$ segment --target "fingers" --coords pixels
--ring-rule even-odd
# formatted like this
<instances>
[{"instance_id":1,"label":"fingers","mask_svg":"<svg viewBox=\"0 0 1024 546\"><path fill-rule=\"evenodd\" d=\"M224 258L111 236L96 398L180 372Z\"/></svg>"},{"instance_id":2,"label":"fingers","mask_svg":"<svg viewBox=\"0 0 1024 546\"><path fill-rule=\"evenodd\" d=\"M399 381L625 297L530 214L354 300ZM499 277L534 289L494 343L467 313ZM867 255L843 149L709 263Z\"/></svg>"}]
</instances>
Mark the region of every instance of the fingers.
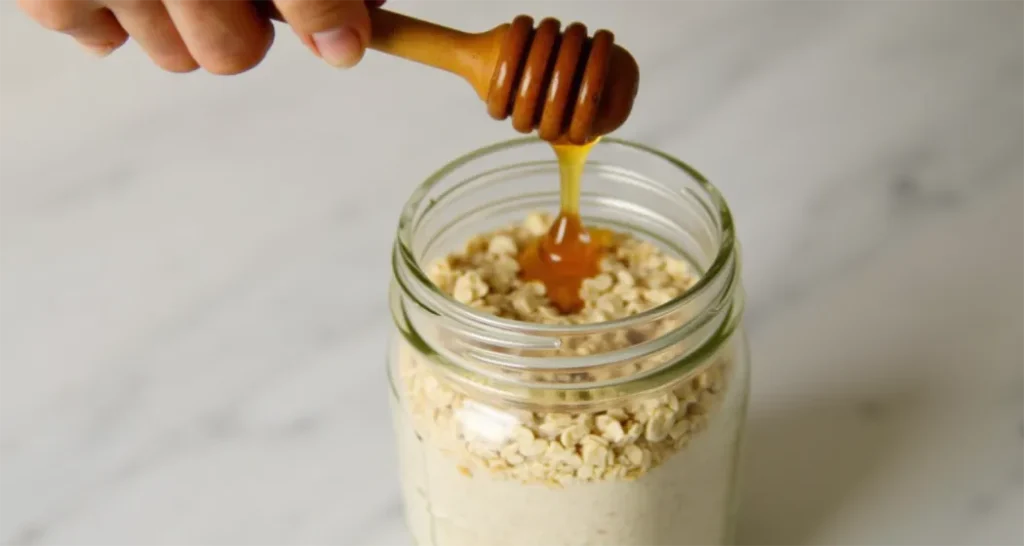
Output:
<instances>
[{"instance_id":1,"label":"fingers","mask_svg":"<svg viewBox=\"0 0 1024 546\"><path fill-rule=\"evenodd\" d=\"M189 72L201 66L216 74L235 74L252 68L262 60L273 40L274 27L248 0L18 0L22 9L44 27L70 35L91 52L104 56L122 45L130 35L157 65L172 72ZM272 0L283 18L315 54L336 67L352 67L360 61L370 40L370 23L367 5L379 6L384 0Z\"/></svg>"},{"instance_id":2,"label":"fingers","mask_svg":"<svg viewBox=\"0 0 1024 546\"><path fill-rule=\"evenodd\" d=\"M107 3L121 25L142 48L155 64L170 72L191 72L200 66L191 55L162 2L154 0L114 0Z\"/></svg>"},{"instance_id":3,"label":"fingers","mask_svg":"<svg viewBox=\"0 0 1024 546\"><path fill-rule=\"evenodd\" d=\"M337 67L352 67L361 60L370 38L370 20L364 0L274 0L276 7L286 21L312 50L330 64Z\"/></svg>"},{"instance_id":4,"label":"fingers","mask_svg":"<svg viewBox=\"0 0 1024 546\"><path fill-rule=\"evenodd\" d=\"M259 14L250 2L235 0L166 0L166 9L193 59L206 70L215 74L237 74L256 66L264 57L273 40L274 31L270 22Z\"/></svg>"},{"instance_id":5,"label":"fingers","mask_svg":"<svg viewBox=\"0 0 1024 546\"><path fill-rule=\"evenodd\" d=\"M106 56L127 41L128 35L110 10L97 3L85 0L19 0L20 7L33 19L46 28L68 34L77 40L82 47L97 55Z\"/></svg>"}]
</instances>

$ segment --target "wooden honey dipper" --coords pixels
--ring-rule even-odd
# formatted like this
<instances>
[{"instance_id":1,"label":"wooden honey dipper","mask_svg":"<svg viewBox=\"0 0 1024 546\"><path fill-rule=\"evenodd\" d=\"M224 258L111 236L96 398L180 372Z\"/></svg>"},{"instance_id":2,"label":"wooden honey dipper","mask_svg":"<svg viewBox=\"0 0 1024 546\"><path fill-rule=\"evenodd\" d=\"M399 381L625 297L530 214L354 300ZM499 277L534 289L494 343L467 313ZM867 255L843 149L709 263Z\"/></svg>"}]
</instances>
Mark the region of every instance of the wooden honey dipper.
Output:
<instances>
[{"instance_id":1,"label":"wooden honey dipper","mask_svg":"<svg viewBox=\"0 0 1024 546\"><path fill-rule=\"evenodd\" d=\"M629 116L638 88L639 70L634 58L623 48L615 44L613 33L600 29L589 39L584 24L573 23L560 33L561 24L556 19L546 18L534 29L532 17L523 15L483 33L467 33L382 9L370 8L372 30L371 49L444 70L464 78L486 104L491 118L502 120L511 116L513 126L518 132L529 133L536 129L543 140L581 144L617 129ZM274 19L282 20L269 2L258 2Z\"/></svg>"}]
</instances>

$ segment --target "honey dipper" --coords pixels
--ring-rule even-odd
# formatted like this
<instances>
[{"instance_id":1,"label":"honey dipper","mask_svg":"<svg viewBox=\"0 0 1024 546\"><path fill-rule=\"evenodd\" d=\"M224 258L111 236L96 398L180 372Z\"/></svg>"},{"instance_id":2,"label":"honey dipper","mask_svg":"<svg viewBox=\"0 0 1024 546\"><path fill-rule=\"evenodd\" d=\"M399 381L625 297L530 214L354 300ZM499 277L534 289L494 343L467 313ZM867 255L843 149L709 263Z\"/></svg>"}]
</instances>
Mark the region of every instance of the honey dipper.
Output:
<instances>
[{"instance_id":1,"label":"honey dipper","mask_svg":"<svg viewBox=\"0 0 1024 546\"><path fill-rule=\"evenodd\" d=\"M444 70L464 78L486 104L491 118L502 120L511 116L513 128L522 133L529 133L536 129L541 139L581 144L612 131L624 123L630 112L638 89L639 71L636 62L626 50L615 44L611 31L599 30L589 39L584 24L573 23L560 32L561 25L556 19L546 18L534 29L532 17L523 15L483 33L467 33L382 9L370 8L372 30L371 49ZM282 20L270 2L262 1L257 4L274 19Z\"/></svg>"}]
</instances>

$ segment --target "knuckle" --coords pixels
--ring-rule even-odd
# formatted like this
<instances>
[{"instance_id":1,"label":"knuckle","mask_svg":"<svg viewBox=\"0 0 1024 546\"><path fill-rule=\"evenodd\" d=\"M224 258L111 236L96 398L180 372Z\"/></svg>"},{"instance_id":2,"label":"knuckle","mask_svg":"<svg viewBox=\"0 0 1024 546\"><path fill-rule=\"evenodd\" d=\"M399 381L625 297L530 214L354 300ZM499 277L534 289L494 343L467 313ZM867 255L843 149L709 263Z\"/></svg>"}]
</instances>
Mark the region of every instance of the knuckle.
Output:
<instances>
[{"instance_id":1,"label":"knuckle","mask_svg":"<svg viewBox=\"0 0 1024 546\"><path fill-rule=\"evenodd\" d=\"M202 65L205 70L213 74L220 75L234 75L242 73L254 67L258 62L251 62L233 57L222 57L218 56L210 60L204 61Z\"/></svg>"},{"instance_id":2,"label":"knuckle","mask_svg":"<svg viewBox=\"0 0 1024 546\"><path fill-rule=\"evenodd\" d=\"M230 35L207 46L196 52L196 56L203 68L211 73L221 75L234 75L250 70L263 60L273 38L271 34L243 36Z\"/></svg>"}]
</instances>

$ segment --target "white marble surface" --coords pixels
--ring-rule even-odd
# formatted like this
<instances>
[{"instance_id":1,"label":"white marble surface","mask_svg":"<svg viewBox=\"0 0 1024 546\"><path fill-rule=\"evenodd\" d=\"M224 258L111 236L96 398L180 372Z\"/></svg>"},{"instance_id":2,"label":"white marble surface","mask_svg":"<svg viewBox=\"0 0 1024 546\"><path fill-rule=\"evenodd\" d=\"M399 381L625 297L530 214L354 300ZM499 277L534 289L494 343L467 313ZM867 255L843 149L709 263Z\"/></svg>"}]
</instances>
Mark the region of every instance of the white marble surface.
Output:
<instances>
[{"instance_id":1,"label":"white marble surface","mask_svg":"<svg viewBox=\"0 0 1024 546\"><path fill-rule=\"evenodd\" d=\"M467 86L447 75L372 54L356 71L336 73L309 56L287 31L260 68L236 78L160 73L132 45L103 61L84 56L65 38L37 30L6 0L0 1L2 212L2 461L0 542L13 545L404 544L383 362L389 319L385 303L389 246L399 207L418 181L445 161L478 145L514 135L509 125L491 122ZM470 29L485 29L519 12L573 18L613 29L639 60L644 75L635 114L619 135L653 144L690 161L719 184L734 206L745 247L748 325L756 359L739 539L750 544L1021 544L1024 377L1024 225L1024 10L1020 2L756 2L396 2L390 8Z\"/></svg>"}]
</instances>

